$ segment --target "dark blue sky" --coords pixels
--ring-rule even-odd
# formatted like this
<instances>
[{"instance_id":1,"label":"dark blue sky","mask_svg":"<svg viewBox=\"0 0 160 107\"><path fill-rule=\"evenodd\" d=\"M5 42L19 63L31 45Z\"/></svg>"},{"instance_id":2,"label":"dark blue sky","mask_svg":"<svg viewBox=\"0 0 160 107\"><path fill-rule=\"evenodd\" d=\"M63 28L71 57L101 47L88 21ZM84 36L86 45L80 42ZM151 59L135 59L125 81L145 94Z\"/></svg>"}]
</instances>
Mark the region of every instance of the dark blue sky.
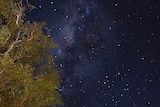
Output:
<instances>
[{"instance_id":1,"label":"dark blue sky","mask_svg":"<svg viewBox=\"0 0 160 107\"><path fill-rule=\"evenodd\" d=\"M63 97L65 103L64 107L159 107L160 105L159 98L160 100L160 44L160 1L156 0L30 0L32 4L36 6L36 8L28 17L29 19L39 21L46 21L49 28L51 28L51 36L55 39L53 40L61 46L52 52L55 59L57 70L61 71L61 76L63 81L62 86L59 90Z\"/></svg>"}]
</instances>

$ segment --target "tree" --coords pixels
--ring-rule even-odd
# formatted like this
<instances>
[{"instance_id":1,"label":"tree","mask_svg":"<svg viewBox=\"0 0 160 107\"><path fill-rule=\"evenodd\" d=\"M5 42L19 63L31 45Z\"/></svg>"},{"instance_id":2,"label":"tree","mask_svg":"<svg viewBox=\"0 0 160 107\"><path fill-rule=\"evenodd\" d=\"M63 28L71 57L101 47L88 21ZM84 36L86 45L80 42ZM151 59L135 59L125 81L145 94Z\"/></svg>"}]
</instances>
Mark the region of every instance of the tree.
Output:
<instances>
[{"instance_id":1,"label":"tree","mask_svg":"<svg viewBox=\"0 0 160 107\"><path fill-rule=\"evenodd\" d=\"M44 33L44 29L45 23L31 22L26 20L25 15L26 10L33 9L33 6L29 5L28 0L0 0L0 107L32 107L51 106L49 105L56 106L60 106L63 104L61 96L58 92L60 86L61 80L58 72L56 71L53 58L49 51L50 50L56 47L56 44Z\"/></svg>"}]
</instances>

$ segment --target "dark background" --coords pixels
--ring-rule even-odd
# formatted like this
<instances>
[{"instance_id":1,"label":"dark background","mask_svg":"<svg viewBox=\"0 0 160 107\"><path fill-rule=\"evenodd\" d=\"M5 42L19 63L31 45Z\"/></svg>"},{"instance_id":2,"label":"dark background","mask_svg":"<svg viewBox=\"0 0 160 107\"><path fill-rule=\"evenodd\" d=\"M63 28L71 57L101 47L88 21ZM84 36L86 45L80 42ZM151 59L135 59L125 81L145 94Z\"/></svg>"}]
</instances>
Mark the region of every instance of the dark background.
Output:
<instances>
[{"instance_id":1,"label":"dark background","mask_svg":"<svg viewBox=\"0 0 160 107\"><path fill-rule=\"evenodd\" d=\"M31 4L35 5L36 9L30 14L28 14L28 19L36 21L47 21L47 27L50 28L50 32L49 36L53 37L55 42L59 44L60 47L52 51L54 57L57 70L61 72L61 76L63 81L61 88L59 90L63 98L65 103L64 107L160 107L160 0L29 0Z\"/></svg>"}]
</instances>

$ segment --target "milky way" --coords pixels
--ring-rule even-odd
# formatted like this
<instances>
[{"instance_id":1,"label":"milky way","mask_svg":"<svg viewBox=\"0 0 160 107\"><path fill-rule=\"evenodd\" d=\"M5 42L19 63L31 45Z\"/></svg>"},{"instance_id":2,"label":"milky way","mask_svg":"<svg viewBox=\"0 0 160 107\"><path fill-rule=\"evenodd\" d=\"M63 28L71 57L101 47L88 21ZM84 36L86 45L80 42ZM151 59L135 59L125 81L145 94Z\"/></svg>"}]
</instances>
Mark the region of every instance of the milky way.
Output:
<instances>
[{"instance_id":1,"label":"milky way","mask_svg":"<svg viewBox=\"0 0 160 107\"><path fill-rule=\"evenodd\" d=\"M160 91L159 93L160 85L160 72L159 74L160 66L160 54L159 47L160 39L159 34L160 20L159 12L160 2L152 2L148 0L135 1L131 0L118 1L100 0L54 0L34 1L31 2L37 7L29 17L32 20L43 21L47 21L47 27L52 28L50 33L55 42L59 44L58 48L53 50L52 53L55 59L56 68L60 72L62 80L62 85L59 91L61 93L65 103L64 107L157 107L160 105L159 101Z\"/></svg>"}]
</instances>

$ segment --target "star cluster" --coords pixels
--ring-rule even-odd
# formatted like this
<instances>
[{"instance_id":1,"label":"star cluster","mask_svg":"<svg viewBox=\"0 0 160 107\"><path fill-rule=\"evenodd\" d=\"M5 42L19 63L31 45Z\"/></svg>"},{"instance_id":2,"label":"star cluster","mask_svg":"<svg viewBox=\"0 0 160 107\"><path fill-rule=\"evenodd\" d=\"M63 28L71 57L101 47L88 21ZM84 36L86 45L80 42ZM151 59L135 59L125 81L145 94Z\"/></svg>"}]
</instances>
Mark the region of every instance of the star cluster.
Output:
<instances>
[{"instance_id":1,"label":"star cluster","mask_svg":"<svg viewBox=\"0 0 160 107\"><path fill-rule=\"evenodd\" d=\"M50 30L49 36L53 37L55 42L59 44L60 46L52 52L55 59L55 63L58 71L60 71L63 82L59 92L61 93L65 103L64 107L158 107L160 104L159 100L160 98L160 59L160 52L159 48L160 38L159 32L160 24L160 2L155 0L125 0L121 1L111 0L60 0L32 0L32 3L37 7L29 17L31 20L46 21Z\"/></svg>"}]
</instances>

